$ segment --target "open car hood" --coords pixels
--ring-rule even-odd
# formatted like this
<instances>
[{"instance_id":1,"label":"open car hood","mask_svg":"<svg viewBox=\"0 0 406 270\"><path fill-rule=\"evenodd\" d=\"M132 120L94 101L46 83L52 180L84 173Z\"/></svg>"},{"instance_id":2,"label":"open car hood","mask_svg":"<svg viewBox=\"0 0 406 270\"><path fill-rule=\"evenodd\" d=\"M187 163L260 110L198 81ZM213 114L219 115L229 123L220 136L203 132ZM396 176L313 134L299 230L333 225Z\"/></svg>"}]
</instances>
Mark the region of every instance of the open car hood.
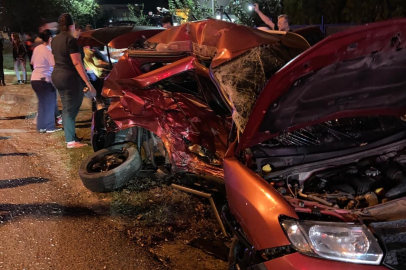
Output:
<instances>
[{"instance_id":1,"label":"open car hood","mask_svg":"<svg viewBox=\"0 0 406 270\"><path fill-rule=\"evenodd\" d=\"M257 144L286 132L329 120L353 116L380 115L389 115L400 116L406 114L406 50L405 46L406 26L406 19L401 19L364 25L329 37L307 50L287 64L269 79L256 101L240 139L237 151Z\"/></svg>"}]
</instances>

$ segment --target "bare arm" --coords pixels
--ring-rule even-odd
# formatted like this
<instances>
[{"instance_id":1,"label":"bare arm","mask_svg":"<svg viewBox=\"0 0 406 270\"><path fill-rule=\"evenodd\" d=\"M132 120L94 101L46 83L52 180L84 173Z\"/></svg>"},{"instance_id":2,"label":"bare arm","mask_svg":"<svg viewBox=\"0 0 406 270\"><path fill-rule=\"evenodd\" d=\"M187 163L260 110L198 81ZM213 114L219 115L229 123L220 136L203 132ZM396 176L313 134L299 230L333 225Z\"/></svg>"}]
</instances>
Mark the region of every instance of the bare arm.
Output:
<instances>
[{"instance_id":1,"label":"bare arm","mask_svg":"<svg viewBox=\"0 0 406 270\"><path fill-rule=\"evenodd\" d=\"M86 85L89 89L89 91L96 93L96 91L92 84L90 82L86 73L85 69L81 60L81 54L79 53L72 53L74 54L70 54L71 59L73 64L75 67L78 73L82 79L86 84Z\"/></svg>"},{"instance_id":2,"label":"bare arm","mask_svg":"<svg viewBox=\"0 0 406 270\"><path fill-rule=\"evenodd\" d=\"M272 30L276 29L275 28L275 24L271 21L271 19L264 14L259 10L259 7L257 3L254 4L254 9L260 17L264 23L268 25L271 29Z\"/></svg>"}]
</instances>

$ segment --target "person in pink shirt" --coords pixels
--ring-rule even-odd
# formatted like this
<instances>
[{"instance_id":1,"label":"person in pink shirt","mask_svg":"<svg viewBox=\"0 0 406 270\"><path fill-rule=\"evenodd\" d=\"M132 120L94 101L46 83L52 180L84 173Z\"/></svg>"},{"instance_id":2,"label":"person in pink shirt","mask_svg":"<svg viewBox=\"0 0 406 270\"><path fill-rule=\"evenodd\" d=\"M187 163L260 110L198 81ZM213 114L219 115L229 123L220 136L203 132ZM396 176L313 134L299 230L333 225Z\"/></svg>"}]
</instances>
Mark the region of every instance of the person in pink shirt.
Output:
<instances>
[{"instance_id":1,"label":"person in pink shirt","mask_svg":"<svg viewBox=\"0 0 406 270\"><path fill-rule=\"evenodd\" d=\"M39 36L43 42L34 49L31 62L34 68L31 78L31 85L38 98L37 130L39 133L50 133L61 130L61 128L56 128L55 125L56 92L51 80L51 75L55 64L54 57L51 50L50 45L52 38L52 34L50 30L44 30Z\"/></svg>"}]
</instances>

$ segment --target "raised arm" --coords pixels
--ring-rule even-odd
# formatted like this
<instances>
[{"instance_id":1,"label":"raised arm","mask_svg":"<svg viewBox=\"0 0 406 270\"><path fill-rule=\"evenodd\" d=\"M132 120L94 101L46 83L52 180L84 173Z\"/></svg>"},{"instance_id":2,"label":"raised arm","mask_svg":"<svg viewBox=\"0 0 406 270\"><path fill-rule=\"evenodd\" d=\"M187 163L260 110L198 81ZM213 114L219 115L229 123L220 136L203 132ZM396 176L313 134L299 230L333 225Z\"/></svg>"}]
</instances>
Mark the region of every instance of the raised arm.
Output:
<instances>
[{"instance_id":1,"label":"raised arm","mask_svg":"<svg viewBox=\"0 0 406 270\"><path fill-rule=\"evenodd\" d=\"M254 4L254 9L260 17L264 23L268 25L271 29L272 30L276 29L275 28L275 25L271 20L269 17L262 13L259 9L259 7L257 3Z\"/></svg>"}]
</instances>

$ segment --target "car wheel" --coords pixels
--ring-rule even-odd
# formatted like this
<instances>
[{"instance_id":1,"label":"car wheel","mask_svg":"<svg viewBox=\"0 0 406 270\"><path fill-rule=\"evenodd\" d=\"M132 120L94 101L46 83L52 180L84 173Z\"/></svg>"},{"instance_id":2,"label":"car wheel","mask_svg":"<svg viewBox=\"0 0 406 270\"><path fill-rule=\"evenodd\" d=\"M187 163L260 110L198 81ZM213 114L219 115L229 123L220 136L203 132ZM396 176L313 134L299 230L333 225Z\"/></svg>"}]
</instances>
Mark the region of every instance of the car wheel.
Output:
<instances>
[{"instance_id":1,"label":"car wheel","mask_svg":"<svg viewBox=\"0 0 406 270\"><path fill-rule=\"evenodd\" d=\"M98 151L89 156L80 166L79 171L79 175L85 187L91 191L96 192L110 192L123 186L136 176L141 169L142 165L142 160L136 146L129 144L122 144L120 145L115 145Z\"/></svg>"}]
</instances>

